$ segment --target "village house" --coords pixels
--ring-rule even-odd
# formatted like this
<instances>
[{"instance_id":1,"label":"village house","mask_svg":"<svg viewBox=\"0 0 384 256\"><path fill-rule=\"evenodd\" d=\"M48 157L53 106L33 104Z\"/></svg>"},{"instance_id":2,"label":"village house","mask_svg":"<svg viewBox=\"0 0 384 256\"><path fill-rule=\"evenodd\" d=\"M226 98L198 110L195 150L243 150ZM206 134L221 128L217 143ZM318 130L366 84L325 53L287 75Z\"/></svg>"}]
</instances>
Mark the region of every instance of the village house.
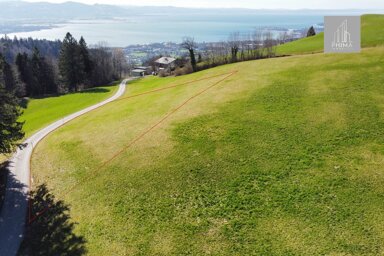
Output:
<instances>
[{"instance_id":1,"label":"village house","mask_svg":"<svg viewBox=\"0 0 384 256\"><path fill-rule=\"evenodd\" d=\"M169 72L173 71L176 66L176 59L171 57L161 57L161 58L155 61L155 69L156 73L163 71L167 73L171 73Z\"/></svg>"}]
</instances>

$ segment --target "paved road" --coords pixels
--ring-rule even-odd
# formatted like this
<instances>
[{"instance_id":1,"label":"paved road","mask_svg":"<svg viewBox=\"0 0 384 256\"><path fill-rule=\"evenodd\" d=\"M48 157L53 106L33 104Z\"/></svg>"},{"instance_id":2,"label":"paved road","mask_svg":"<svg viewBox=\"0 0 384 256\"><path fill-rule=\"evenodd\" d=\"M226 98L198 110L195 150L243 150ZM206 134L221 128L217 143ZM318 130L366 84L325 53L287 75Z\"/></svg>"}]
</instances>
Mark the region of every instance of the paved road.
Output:
<instances>
[{"instance_id":1,"label":"paved road","mask_svg":"<svg viewBox=\"0 0 384 256\"><path fill-rule=\"evenodd\" d=\"M11 256L16 255L22 241L25 227L28 205L28 195L30 184L30 161L34 147L47 135L75 118L102 106L115 100L124 94L127 82L132 79L125 79L120 85L117 92L111 97L104 101L68 116L42 129L25 141L26 147L18 150L10 160L9 173L7 183L6 193L3 205L0 214L0 256Z\"/></svg>"}]
</instances>

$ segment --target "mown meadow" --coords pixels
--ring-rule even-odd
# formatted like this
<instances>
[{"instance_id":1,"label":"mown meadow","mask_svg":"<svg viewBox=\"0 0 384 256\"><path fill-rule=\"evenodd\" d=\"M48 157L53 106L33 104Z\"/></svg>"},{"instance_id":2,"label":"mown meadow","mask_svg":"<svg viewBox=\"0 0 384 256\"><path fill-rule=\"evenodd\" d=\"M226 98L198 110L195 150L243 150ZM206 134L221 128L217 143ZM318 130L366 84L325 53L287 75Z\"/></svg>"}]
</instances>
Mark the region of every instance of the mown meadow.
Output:
<instances>
[{"instance_id":1,"label":"mown meadow","mask_svg":"<svg viewBox=\"0 0 384 256\"><path fill-rule=\"evenodd\" d=\"M117 101L82 117L53 133L36 148L32 162L34 185L45 183L56 196L71 205L71 216L77 224L76 233L86 238L88 253L92 255L349 255L380 255L384 253L384 201L383 195L384 175L382 169L384 158L384 67L383 62L384 46L365 49L359 54L315 54L232 64L177 78L147 78L130 84L125 97L174 85L180 86Z\"/></svg>"}]
</instances>

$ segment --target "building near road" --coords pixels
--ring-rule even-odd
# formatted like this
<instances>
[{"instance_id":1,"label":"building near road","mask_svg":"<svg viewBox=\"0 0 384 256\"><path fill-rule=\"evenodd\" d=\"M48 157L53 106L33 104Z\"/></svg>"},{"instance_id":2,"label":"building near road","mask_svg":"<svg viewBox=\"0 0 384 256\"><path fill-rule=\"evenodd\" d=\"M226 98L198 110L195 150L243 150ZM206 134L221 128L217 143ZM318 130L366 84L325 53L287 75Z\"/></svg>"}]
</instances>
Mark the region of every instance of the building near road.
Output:
<instances>
[{"instance_id":1,"label":"building near road","mask_svg":"<svg viewBox=\"0 0 384 256\"><path fill-rule=\"evenodd\" d=\"M130 73L132 77L141 77L145 76L145 70L139 69L132 69Z\"/></svg>"},{"instance_id":2,"label":"building near road","mask_svg":"<svg viewBox=\"0 0 384 256\"><path fill-rule=\"evenodd\" d=\"M167 73L171 73L171 71L175 69L176 65L176 59L171 57L161 57L161 58L155 61L155 71L158 73L162 71Z\"/></svg>"},{"instance_id":3,"label":"building near road","mask_svg":"<svg viewBox=\"0 0 384 256\"><path fill-rule=\"evenodd\" d=\"M151 67L147 67L141 66L142 67L137 67L130 72L131 76L136 77L142 77L146 75L150 75L152 72L152 71Z\"/></svg>"}]
</instances>

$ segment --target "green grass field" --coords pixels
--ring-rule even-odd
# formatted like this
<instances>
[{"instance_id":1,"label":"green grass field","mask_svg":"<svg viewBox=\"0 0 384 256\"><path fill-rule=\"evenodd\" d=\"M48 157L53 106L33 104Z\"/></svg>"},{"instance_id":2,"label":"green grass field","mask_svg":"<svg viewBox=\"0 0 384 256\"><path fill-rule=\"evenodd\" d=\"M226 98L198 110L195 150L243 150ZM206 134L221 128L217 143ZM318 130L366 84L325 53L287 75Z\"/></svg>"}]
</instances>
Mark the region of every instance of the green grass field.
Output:
<instances>
[{"instance_id":1,"label":"green grass field","mask_svg":"<svg viewBox=\"0 0 384 256\"><path fill-rule=\"evenodd\" d=\"M35 186L45 182L56 196L71 205L71 216L77 224L76 233L87 238L88 255L384 255L384 174L382 170L384 159L384 47L366 48L359 54L315 54L232 64L177 78L148 78L131 83L126 96L188 82L184 85L115 102L82 117L53 133L36 148L32 162L32 170ZM146 133L144 132L169 114L173 113L158 126ZM222 81L232 71L239 72ZM103 168L99 167L110 159L114 159ZM129 145L144 133L145 137ZM220 81L217 85L202 93L206 89Z\"/></svg>"},{"instance_id":2,"label":"green grass field","mask_svg":"<svg viewBox=\"0 0 384 256\"><path fill-rule=\"evenodd\" d=\"M364 15L361 17L362 37L362 47L372 47L384 44L384 15ZM277 55L284 55L307 54L314 53L323 52L324 48L324 33L320 33L313 37L306 38L279 46L277 48Z\"/></svg>"},{"instance_id":3,"label":"green grass field","mask_svg":"<svg viewBox=\"0 0 384 256\"><path fill-rule=\"evenodd\" d=\"M28 103L27 108L23 110L23 113L19 120L26 122L23 128L27 138L28 137L40 129L61 118L99 102L111 96L116 91L116 85L114 86L93 88L84 91L80 93L76 93L53 97L38 99L31 99Z\"/></svg>"},{"instance_id":4,"label":"green grass field","mask_svg":"<svg viewBox=\"0 0 384 256\"><path fill-rule=\"evenodd\" d=\"M75 93L53 97L33 99L28 100L27 109L23 109L23 113L19 120L24 122L23 130L25 133L25 138L27 138L39 130L56 121L59 119L95 104L111 96L116 91L117 85L113 85L115 86L100 87L89 89L79 93ZM10 158L10 155L0 155L0 164L9 158Z\"/></svg>"}]
</instances>

